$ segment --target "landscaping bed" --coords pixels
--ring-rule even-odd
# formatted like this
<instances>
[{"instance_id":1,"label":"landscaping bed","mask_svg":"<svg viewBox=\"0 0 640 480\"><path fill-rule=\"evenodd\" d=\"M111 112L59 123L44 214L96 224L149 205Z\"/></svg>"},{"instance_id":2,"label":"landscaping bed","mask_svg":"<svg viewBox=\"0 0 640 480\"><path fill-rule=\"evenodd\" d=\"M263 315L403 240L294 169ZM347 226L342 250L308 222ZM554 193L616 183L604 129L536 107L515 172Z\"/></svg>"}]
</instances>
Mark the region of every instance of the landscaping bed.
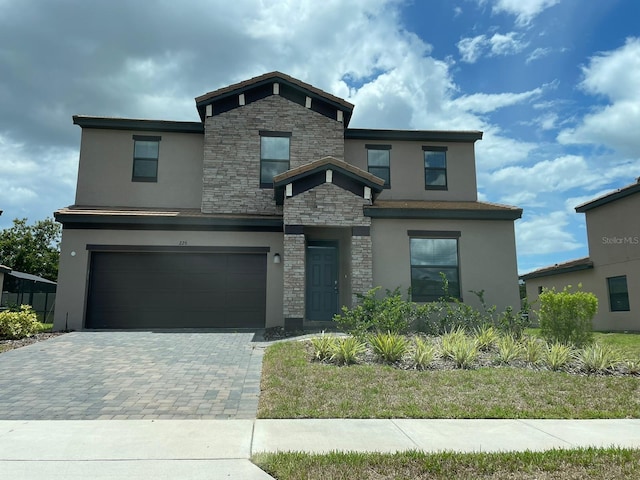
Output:
<instances>
[{"instance_id":1,"label":"landscaping bed","mask_svg":"<svg viewBox=\"0 0 640 480\"><path fill-rule=\"evenodd\" d=\"M63 334L63 332L46 332L42 333L37 333L29 337L25 337L20 339L4 339L0 338L0 353L10 350L33 344L42 341L47 340L51 338L59 336Z\"/></svg>"}]
</instances>

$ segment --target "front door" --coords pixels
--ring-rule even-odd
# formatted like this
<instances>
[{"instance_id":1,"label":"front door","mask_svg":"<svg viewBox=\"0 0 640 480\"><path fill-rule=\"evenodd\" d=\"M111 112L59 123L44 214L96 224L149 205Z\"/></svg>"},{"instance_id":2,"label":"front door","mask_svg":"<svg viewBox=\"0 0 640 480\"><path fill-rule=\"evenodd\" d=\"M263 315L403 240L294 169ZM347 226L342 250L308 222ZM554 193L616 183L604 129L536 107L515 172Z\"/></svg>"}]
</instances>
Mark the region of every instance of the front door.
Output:
<instances>
[{"instance_id":1,"label":"front door","mask_svg":"<svg viewBox=\"0 0 640 480\"><path fill-rule=\"evenodd\" d=\"M331 320L338 311L338 249L337 242L309 242L307 246L306 265L306 318L310 320L323 321Z\"/></svg>"}]
</instances>

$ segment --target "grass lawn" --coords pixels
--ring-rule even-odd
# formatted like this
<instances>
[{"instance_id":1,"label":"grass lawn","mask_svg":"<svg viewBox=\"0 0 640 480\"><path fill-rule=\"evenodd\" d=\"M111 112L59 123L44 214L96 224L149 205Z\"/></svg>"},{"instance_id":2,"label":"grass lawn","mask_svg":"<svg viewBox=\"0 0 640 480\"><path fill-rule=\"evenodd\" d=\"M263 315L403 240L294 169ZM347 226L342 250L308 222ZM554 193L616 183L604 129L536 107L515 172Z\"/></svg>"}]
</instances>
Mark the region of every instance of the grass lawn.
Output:
<instances>
[{"instance_id":1,"label":"grass lawn","mask_svg":"<svg viewBox=\"0 0 640 480\"><path fill-rule=\"evenodd\" d=\"M640 479L640 450L612 449L599 449L554 450L542 452L502 453L480 454L446 453L427 454L418 452L408 452L388 454L333 453L326 455L315 455L296 453L258 454L252 459L258 466L279 480L385 479L474 479L481 478L485 480L501 479L560 480L613 478L618 479Z\"/></svg>"},{"instance_id":2,"label":"grass lawn","mask_svg":"<svg viewBox=\"0 0 640 480\"><path fill-rule=\"evenodd\" d=\"M472 370L402 370L382 365L357 365L342 367L311 362L304 343L295 341L275 344L265 351L258 418L571 418L575 419L640 417L640 376L623 376L573 375L566 373L505 367L497 368L489 367Z\"/></svg>"}]
</instances>

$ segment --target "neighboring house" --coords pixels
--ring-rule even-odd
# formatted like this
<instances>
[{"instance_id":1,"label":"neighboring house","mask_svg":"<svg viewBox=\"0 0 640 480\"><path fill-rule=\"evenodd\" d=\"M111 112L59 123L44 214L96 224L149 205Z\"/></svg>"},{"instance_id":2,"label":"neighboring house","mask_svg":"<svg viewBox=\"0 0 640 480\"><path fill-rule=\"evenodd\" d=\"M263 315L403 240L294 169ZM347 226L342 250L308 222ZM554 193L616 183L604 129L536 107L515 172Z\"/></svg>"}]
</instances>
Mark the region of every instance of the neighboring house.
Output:
<instances>
[{"instance_id":1,"label":"neighboring house","mask_svg":"<svg viewBox=\"0 0 640 480\"><path fill-rule=\"evenodd\" d=\"M35 275L15 271L0 264L0 309L14 306L27 305L31 305L38 316L38 320L48 323L53 322L53 317L56 295L56 282L51 281Z\"/></svg>"},{"instance_id":2,"label":"neighboring house","mask_svg":"<svg viewBox=\"0 0 640 480\"><path fill-rule=\"evenodd\" d=\"M10 268L0 264L0 310L2 310L3 303L2 299L3 295L3 290L4 280L5 274L10 273L11 269ZM1 215L1 210L0 213Z\"/></svg>"},{"instance_id":3,"label":"neighboring house","mask_svg":"<svg viewBox=\"0 0 640 480\"><path fill-rule=\"evenodd\" d=\"M441 271L449 278L450 294L471 302L477 299L468 291L484 289L487 301L501 308L519 304L514 228L521 209L477 201L474 143L483 136L480 131L423 131L348 129L354 105L277 71L196 97L200 123L73 116L82 131L76 203L54 214L63 227L55 328L82 328L273 327L297 328L322 325L372 287L412 289L414 301L433 301L442 294Z\"/></svg>"},{"instance_id":4,"label":"neighboring house","mask_svg":"<svg viewBox=\"0 0 640 480\"><path fill-rule=\"evenodd\" d=\"M599 307L593 325L596 330L615 331L640 331L640 177L638 182L575 207L577 213L585 213L589 252L590 256L536 270L520 277L526 282L527 298L534 303L543 289L555 288L560 291L569 284L575 289L581 284L584 291L594 292L599 301Z\"/></svg>"}]
</instances>

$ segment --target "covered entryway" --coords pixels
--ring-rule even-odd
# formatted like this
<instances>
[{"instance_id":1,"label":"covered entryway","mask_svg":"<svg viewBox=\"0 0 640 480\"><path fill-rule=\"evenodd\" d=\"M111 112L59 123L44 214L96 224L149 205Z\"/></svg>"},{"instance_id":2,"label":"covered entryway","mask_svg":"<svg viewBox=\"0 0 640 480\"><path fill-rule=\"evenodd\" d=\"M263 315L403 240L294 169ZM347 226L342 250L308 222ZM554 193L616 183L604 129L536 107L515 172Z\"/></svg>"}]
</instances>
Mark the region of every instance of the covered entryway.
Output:
<instances>
[{"instance_id":1,"label":"covered entryway","mask_svg":"<svg viewBox=\"0 0 640 480\"><path fill-rule=\"evenodd\" d=\"M265 326L267 252L258 253L198 252L182 253L157 251L131 252L93 251L91 257L89 289L85 327L104 329L193 328L261 328Z\"/></svg>"}]
</instances>

